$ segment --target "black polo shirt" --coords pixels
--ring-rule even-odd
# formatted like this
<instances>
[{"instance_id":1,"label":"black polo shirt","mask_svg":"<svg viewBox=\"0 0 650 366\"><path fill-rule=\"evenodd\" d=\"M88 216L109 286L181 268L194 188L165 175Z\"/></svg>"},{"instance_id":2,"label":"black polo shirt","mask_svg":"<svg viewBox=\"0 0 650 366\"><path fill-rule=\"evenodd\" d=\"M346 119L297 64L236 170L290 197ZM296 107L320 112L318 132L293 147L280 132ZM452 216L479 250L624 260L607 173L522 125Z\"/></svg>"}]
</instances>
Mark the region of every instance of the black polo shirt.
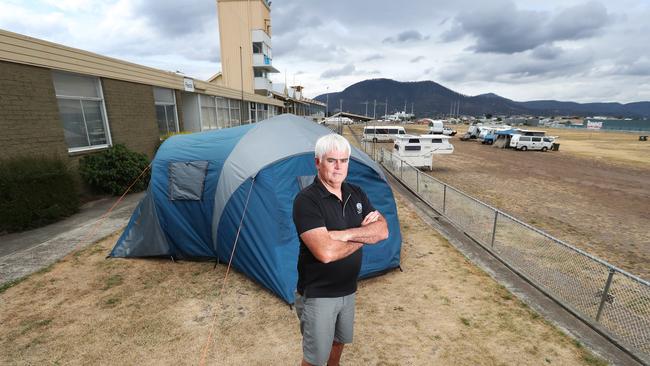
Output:
<instances>
[{"instance_id":1,"label":"black polo shirt","mask_svg":"<svg viewBox=\"0 0 650 366\"><path fill-rule=\"evenodd\" d=\"M293 212L293 219L298 235L315 228L324 227L328 230L341 230L359 227L367 214L374 210L365 193L358 186L344 182L341 187L343 200L328 191L317 176L311 185L299 192L294 201ZM357 288L357 278L361 267L362 255L362 248L346 257L330 263L323 263L316 259L301 238L298 264L298 278L297 291L305 297L340 297L354 293Z\"/></svg>"}]
</instances>

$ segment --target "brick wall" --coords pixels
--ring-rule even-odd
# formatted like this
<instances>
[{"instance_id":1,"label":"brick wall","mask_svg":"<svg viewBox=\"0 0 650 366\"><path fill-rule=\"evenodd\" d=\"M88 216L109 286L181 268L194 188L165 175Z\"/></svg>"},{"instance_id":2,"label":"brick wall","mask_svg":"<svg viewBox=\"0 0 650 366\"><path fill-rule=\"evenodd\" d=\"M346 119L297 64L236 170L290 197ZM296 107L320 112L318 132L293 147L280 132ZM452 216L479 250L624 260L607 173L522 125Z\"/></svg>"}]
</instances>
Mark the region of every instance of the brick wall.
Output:
<instances>
[{"instance_id":1,"label":"brick wall","mask_svg":"<svg viewBox=\"0 0 650 366\"><path fill-rule=\"evenodd\" d=\"M154 99L152 86L102 78L102 86L106 108L113 144L123 144L132 150L144 153L151 159L159 142L159 134L156 120Z\"/></svg>"},{"instance_id":2,"label":"brick wall","mask_svg":"<svg viewBox=\"0 0 650 366\"><path fill-rule=\"evenodd\" d=\"M67 148L64 138L63 126L59 116L55 92L50 70L42 68L0 61L0 159L18 156L35 156L42 155L67 157Z\"/></svg>"}]
</instances>

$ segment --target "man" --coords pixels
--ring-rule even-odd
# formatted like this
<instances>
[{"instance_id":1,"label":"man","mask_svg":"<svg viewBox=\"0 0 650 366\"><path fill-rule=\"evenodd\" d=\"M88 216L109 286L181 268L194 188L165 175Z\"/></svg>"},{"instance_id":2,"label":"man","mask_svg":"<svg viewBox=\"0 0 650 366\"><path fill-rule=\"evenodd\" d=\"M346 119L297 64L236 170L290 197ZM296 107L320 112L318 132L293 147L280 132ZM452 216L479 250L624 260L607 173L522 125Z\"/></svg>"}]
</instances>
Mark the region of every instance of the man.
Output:
<instances>
[{"instance_id":1,"label":"man","mask_svg":"<svg viewBox=\"0 0 650 366\"><path fill-rule=\"evenodd\" d=\"M357 279L361 266L363 245L376 243L388 237L387 223L383 216L375 210L364 192L357 186L344 182L347 176L351 149L348 141L340 135L330 134L320 138L315 144L315 161L318 173L313 183L298 194L294 201L293 218L300 240L300 250L298 262L298 284L295 304L303 337L303 356L302 365L338 365L345 344L352 342L354 318L355 293L357 288Z\"/></svg>"}]
</instances>

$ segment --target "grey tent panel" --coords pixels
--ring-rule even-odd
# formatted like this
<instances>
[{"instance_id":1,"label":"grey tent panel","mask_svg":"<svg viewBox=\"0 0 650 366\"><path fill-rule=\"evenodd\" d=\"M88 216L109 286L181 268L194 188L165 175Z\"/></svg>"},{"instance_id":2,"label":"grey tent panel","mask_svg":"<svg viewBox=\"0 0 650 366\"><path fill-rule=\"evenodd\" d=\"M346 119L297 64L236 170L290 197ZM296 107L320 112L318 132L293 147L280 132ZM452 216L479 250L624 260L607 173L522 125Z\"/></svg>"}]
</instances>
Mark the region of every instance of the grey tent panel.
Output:
<instances>
[{"instance_id":1,"label":"grey tent panel","mask_svg":"<svg viewBox=\"0 0 650 366\"><path fill-rule=\"evenodd\" d=\"M301 190L312 184L315 178L315 175L311 175L309 176L301 176L297 177L299 185L299 186Z\"/></svg>"},{"instance_id":2,"label":"grey tent panel","mask_svg":"<svg viewBox=\"0 0 650 366\"><path fill-rule=\"evenodd\" d=\"M171 248L161 227L151 192L148 190L146 195L133 213L133 216L138 218L132 223L134 227L130 230L126 230L127 235L124 239L122 246L116 246L112 254L113 257L137 257L160 256L167 256L171 254Z\"/></svg>"},{"instance_id":3,"label":"grey tent panel","mask_svg":"<svg viewBox=\"0 0 650 366\"><path fill-rule=\"evenodd\" d=\"M171 200L201 200L208 165L208 161L191 161L187 162L175 162L169 163L169 192Z\"/></svg>"},{"instance_id":4,"label":"grey tent panel","mask_svg":"<svg viewBox=\"0 0 650 366\"><path fill-rule=\"evenodd\" d=\"M241 139L232 151L224 163L216 188L212 227L212 240L216 242L218 227L222 213L230 197L244 181L256 175L258 171L278 160L305 153L313 153L316 140L322 136L333 133L329 129L301 117L289 114L283 114L260 122L245 135ZM364 153L352 146L351 155L353 159L360 161L377 172L381 178L386 179L380 167Z\"/></svg>"}]
</instances>

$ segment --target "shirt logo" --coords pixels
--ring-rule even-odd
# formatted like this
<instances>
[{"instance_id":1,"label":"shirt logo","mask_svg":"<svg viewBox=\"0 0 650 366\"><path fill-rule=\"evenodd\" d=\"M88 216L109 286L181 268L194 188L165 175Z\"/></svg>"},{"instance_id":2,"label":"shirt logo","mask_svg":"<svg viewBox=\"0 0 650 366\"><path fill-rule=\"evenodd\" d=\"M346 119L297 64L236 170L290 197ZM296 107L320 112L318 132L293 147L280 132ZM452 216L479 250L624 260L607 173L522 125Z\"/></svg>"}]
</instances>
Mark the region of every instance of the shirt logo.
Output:
<instances>
[{"instance_id":1,"label":"shirt logo","mask_svg":"<svg viewBox=\"0 0 650 366\"><path fill-rule=\"evenodd\" d=\"M361 203L357 203L356 205L356 209L358 214L361 214L362 210L362 208L363 208Z\"/></svg>"}]
</instances>

